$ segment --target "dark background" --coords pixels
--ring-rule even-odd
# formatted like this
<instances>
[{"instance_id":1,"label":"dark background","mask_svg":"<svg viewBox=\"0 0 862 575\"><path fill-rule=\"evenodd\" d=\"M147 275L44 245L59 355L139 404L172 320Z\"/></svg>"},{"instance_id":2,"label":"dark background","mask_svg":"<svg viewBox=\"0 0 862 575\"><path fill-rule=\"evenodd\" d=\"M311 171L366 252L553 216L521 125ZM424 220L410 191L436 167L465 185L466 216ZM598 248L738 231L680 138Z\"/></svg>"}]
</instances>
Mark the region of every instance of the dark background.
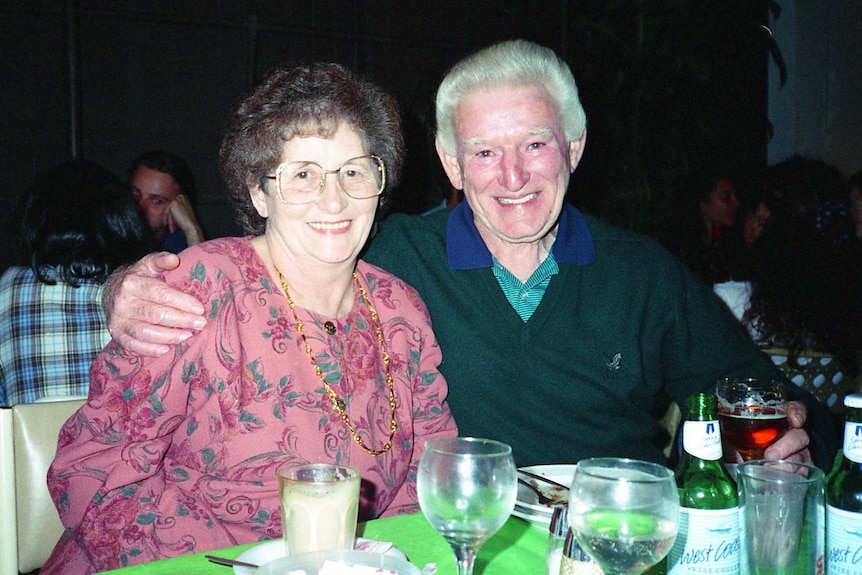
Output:
<instances>
[{"instance_id":1,"label":"dark background","mask_svg":"<svg viewBox=\"0 0 862 575\"><path fill-rule=\"evenodd\" d=\"M580 88L589 123L586 153L569 189L572 201L619 224L652 234L661 229L673 201L677 183L695 166L711 160L729 164L746 180L766 165L771 134L769 70L790 73L790 84L798 90L794 66L799 51L812 37L795 32L805 17L847 22L852 35L843 45L859 46L860 3L850 0L803 3L760 0L626 0L522 0L438 0L433 3L407 0L237 0L157 1L135 0L0 0L0 237L6 240L0 254L0 272L15 259L15 207L22 191L37 173L76 155L99 162L122 176L136 154L152 147L173 151L190 162L198 183L197 213L209 238L240 233L218 175L216 160L224 121L235 102L270 66L287 61L341 61L393 92L401 103L408 140L406 174L395 204L400 211L417 212L439 202L446 187L433 152L432 94L447 68L465 54L499 40L522 37L551 47L570 64ZM776 20L794 31L784 46L765 27ZM842 36L821 24L819 35Z\"/></svg>"}]
</instances>

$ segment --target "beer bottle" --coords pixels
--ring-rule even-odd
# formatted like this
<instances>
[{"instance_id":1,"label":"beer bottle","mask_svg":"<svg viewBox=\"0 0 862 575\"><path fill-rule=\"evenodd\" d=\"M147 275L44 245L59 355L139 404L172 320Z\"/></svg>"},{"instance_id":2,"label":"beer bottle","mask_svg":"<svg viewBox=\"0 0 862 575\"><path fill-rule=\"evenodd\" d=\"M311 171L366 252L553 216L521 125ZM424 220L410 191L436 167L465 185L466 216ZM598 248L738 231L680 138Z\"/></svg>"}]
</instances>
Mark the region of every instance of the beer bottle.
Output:
<instances>
[{"instance_id":1,"label":"beer bottle","mask_svg":"<svg viewBox=\"0 0 862 575\"><path fill-rule=\"evenodd\" d=\"M862 393L845 396L844 405L848 408L844 430L843 451L840 464L828 480L826 486L826 571L831 575L862 575Z\"/></svg>"},{"instance_id":2,"label":"beer bottle","mask_svg":"<svg viewBox=\"0 0 862 575\"><path fill-rule=\"evenodd\" d=\"M695 394L686 399L686 417L682 427L683 453L675 474L680 497L680 524L678 536L667 558L668 575L738 574L740 557L739 524L736 486L724 466L718 420L716 397L711 394Z\"/></svg>"}]
</instances>

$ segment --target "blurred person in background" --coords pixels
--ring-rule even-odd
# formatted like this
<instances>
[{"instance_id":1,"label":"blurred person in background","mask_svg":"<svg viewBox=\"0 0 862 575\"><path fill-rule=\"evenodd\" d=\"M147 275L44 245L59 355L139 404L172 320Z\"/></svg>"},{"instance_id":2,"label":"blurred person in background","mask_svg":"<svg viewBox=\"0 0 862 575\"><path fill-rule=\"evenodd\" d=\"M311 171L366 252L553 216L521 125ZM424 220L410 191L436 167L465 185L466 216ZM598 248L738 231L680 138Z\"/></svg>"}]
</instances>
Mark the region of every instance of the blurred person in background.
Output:
<instances>
[{"instance_id":1,"label":"blurred person in background","mask_svg":"<svg viewBox=\"0 0 862 575\"><path fill-rule=\"evenodd\" d=\"M191 169L183 159L171 153L158 150L152 150L143 153L133 160L129 169L129 181L133 188L133 196L138 209L148 224L162 250L177 253L190 246L195 245L205 240L203 231L194 213L193 204L196 194L194 178Z\"/></svg>"},{"instance_id":2,"label":"blurred person in background","mask_svg":"<svg viewBox=\"0 0 862 575\"><path fill-rule=\"evenodd\" d=\"M8 269L0 279L0 388L0 405L5 406L61 396L86 396L89 388L89 367L96 354L110 339L101 302L103 284L110 273L122 265L135 261L153 249L146 227L136 210L127 184L103 167L85 160L74 160L54 167L36 177L23 196L20 230L26 262Z\"/></svg>"},{"instance_id":3,"label":"blurred person in background","mask_svg":"<svg viewBox=\"0 0 862 575\"><path fill-rule=\"evenodd\" d=\"M761 202L769 216L751 247L747 281L719 284L714 288L746 328L754 340L793 383L812 393L838 417L843 413L843 396L859 389L862 335L862 245L856 239L853 221L845 202L840 201L844 187L843 178L837 168L818 160L796 156L767 168L762 184Z\"/></svg>"},{"instance_id":4,"label":"blurred person in background","mask_svg":"<svg viewBox=\"0 0 862 575\"><path fill-rule=\"evenodd\" d=\"M716 167L707 167L696 170L686 178L677 201L676 216L665 236L664 243L691 271L708 285L729 280L733 275L733 259L729 246L731 229L735 226L739 204L734 180L727 171Z\"/></svg>"}]
</instances>

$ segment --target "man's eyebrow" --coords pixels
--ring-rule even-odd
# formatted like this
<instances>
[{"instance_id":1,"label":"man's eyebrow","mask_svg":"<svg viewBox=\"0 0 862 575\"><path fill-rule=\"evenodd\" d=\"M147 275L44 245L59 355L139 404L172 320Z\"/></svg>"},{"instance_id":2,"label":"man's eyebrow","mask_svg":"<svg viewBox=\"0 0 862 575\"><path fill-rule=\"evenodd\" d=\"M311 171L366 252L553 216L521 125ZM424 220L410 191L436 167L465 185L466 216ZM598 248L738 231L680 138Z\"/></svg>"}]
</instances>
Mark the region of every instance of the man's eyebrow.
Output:
<instances>
[{"instance_id":1,"label":"man's eyebrow","mask_svg":"<svg viewBox=\"0 0 862 575\"><path fill-rule=\"evenodd\" d=\"M538 127L528 130L526 134L527 137L534 136L547 136L556 134L555 130L549 127ZM473 147L482 146L487 143L487 138L475 137L473 138L469 138L463 141L462 145L466 147Z\"/></svg>"},{"instance_id":2,"label":"man's eyebrow","mask_svg":"<svg viewBox=\"0 0 862 575\"><path fill-rule=\"evenodd\" d=\"M465 147L472 147L481 146L485 144L487 140L485 138L481 138L475 137L477 138L470 138L463 141L462 144Z\"/></svg>"}]
</instances>

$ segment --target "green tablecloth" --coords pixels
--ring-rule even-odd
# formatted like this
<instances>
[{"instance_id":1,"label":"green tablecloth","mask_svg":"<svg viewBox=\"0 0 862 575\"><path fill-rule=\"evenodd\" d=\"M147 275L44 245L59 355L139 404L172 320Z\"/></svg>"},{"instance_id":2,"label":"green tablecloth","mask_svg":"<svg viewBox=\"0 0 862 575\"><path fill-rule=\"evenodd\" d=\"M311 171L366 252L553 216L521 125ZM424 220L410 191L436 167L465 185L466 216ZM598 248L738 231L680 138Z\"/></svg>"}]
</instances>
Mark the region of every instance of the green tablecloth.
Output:
<instances>
[{"instance_id":1,"label":"green tablecloth","mask_svg":"<svg viewBox=\"0 0 862 575\"><path fill-rule=\"evenodd\" d=\"M530 525L522 519L510 517L506 524L482 546L477 556L474 575L543 575L545 571L545 555L548 537L547 531ZM397 516L372 521L359 526L357 535L374 540L389 541L405 553L411 562L421 569L428 563L437 563L437 575L452 575L456 573L453 554L447 543L430 525L421 513ZM233 559L256 544L246 544L230 548L147 563L109 572L118 575L231 575L230 568L209 562L204 556L210 554Z\"/></svg>"}]
</instances>

